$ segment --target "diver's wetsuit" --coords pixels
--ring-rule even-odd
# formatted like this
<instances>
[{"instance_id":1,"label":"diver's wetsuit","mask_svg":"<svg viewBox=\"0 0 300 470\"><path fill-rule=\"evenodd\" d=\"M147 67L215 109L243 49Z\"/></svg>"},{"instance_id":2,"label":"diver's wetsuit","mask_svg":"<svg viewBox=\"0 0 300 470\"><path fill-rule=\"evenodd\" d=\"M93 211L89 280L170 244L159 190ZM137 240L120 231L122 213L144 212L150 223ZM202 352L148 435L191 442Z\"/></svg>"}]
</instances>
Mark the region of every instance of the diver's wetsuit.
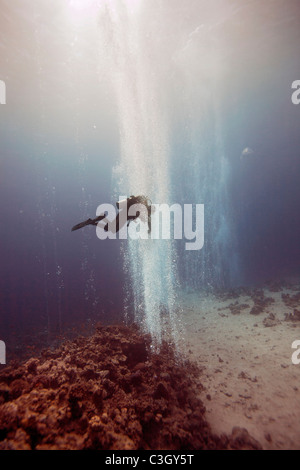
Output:
<instances>
[{"instance_id":1,"label":"diver's wetsuit","mask_svg":"<svg viewBox=\"0 0 300 470\"><path fill-rule=\"evenodd\" d=\"M152 231L151 230L151 205L149 204L149 200L147 197L143 196L133 196L133 195L126 199L127 213L127 218L126 216L127 222L126 221L127 225L128 226L130 222L135 220L140 216L140 212L138 210L135 215L128 215L129 210L133 205L138 204L143 204L146 208L148 212L148 232ZM120 209L120 201L116 203L117 206L120 211L117 215L115 220L116 224L116 234L120 229L120 213L122 209ZM107 224L103 230L108 231L108 224Z\"/></svg>"},{"instance_id":2,"label":"diver's wetsuit","mask_svg":"<svg viewBox=\"0 0 300 470\"><path fill-rule=\"evenodd\" d=\"M136 204L143 204L146 208L148 212L148 232L152 231L151 230L151 201L147 197L140 195L142 196L130 196L126 201L127 209L126 222L128 227L130 222L136 219L140 216L140 212L138 210L135 215L129 216L128 213L130 207ZM97 224L107 216L107 213L99 216L94 219L89 219L79 224L75 225L71 230L74 231L89 225L97 226ZM120 209L120 201L116 203L119 210L115 220L116 224L116 234L120 229L120 213L123 209ZM105 231L108 231L108 224L106 224L104 228Z\"/></svg>"},{"instance_id":3,"label":"diver's wetsuit","mask_svg":"<svg viewBox=\"0 0 300 470\"><path fill-rule=\"evenodd\" d=\"M128 209L128 211L130 207L135 204L141 204L145 206L147 210L148 214L148 231L150 234L151 230L151 202L149 198L145 196L139 195L141 196L131 196L127 199ZM132 218L128 215L128 220L134 220L138 217L139 217L140 214L137 210L137 214L134 218L130 219Z\"/></svg>"},{"instance_id":4,"label":"diver's wetsuit","mask_svg":"<svg viewBox=\"0 0 300 470\"><path fill-rule=\"evenodd\" d=\"M127 225L128 227L129 223L139 217L140 213L137 211L136 215L132 216L128 216L127 214ZM120 229L120 213L118 213L115 220L116 226L116 234ZM104 231L108 232L108 224L106 224L104 228Z\"/></svg>"}]
</instances>

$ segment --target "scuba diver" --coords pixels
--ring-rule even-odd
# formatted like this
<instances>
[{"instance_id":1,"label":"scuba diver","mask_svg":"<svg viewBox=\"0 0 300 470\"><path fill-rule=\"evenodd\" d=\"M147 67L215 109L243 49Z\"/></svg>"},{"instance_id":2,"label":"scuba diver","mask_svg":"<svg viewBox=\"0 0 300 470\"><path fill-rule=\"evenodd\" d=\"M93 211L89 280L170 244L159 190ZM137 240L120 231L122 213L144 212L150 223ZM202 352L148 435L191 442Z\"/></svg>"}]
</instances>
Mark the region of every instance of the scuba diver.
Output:
<instances>
[{"instance_id":1,"label":"scuba diver","mask_svg":"<svg viewBox=\"0 0 300 470\"><path fill-rule=\"evenodd\" d=\"M123 220L127 223L127 227L129 226L130 222L135 220L142 215L139 210L133 215L129 215L129 210L133 205L137 204L141 204L145 207L147 211L148 225L148 232L152 231L151 230L151 200L147 197L142 195L138 196L133 196L133 195L128 198L117 202L116 201L116 205L119 210L116 217L115 221L116 233L120 230L121 226L120 225L121 212L127 209L127 213ZM107 217L107 211L104 214L99 216L94 219L90 219L90 218L85 221L74 226L71 231L74 231L89 225L97 226L99 222ZM108 223L104 226L104 231L108 232Z\"/></svg>"},{"instance_id":2,"label":"scuba diver","mask_svg":"<svg viewBox=\"0 0 300 470\"><path fill-rule=\"evenodd\" d=\"M126 218L127 226L129 226L130 222L135 220L139 217L145 222L147 221L143 219L142 214L138 210L135 215L129 215L129 211L131 207L137 204L141 204L145 207L147 211L148 225L148 232L152 231L151 230L151 200L147 197L142 195L136 196L133 195L128 198L117 202L116 204L119 211L116 217L116 233L121 229L120 224L121 212L127 209L127 213ZM103 230L108 231L108 223Z\"/></svg>"}]
</instances>

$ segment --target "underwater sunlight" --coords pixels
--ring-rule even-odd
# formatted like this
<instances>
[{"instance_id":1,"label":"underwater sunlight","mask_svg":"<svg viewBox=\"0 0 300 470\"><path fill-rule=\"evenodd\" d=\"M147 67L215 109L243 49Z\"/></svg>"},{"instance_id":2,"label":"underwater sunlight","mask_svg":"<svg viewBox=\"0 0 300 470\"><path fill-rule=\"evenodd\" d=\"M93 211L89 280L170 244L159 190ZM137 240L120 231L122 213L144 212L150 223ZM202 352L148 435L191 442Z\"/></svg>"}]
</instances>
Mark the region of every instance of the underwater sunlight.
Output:
<instances>
[{"instance_id":1,"label":"underwater sunlight","mask_svg":"<svg viewBox=\"0 0 300 470\"><path fill-rule=\"evenodd\" d=\"M300 158L300 108L299 104L300 72L300 10L298 0L239 1L235 0L97 0L0 0L0 164L1 232L0 257L0 450L64 449L117 451L106 463L123 463L118 450L190 450L193 454L202 449L300 449L299 351L300 291Z\"/></svg>"}]
</instances>

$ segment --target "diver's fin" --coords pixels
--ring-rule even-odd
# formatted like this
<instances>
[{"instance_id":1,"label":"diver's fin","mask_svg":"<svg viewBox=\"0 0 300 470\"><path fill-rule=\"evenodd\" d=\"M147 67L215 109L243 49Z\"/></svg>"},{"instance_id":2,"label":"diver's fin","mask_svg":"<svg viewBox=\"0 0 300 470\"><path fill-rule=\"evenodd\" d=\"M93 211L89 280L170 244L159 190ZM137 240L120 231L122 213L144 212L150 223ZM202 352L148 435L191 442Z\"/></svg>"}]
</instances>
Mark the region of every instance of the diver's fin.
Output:
<instances>
[{"instance_id":1,"label":"diver's fin","mask_svg":"<svg viewBox=\"0 0 300 470\"><path fill-rule=\"evenodd\" d=\"M90 218L85 221L78 224L74 226L71 230L72 231L74 231L84 227L88 225L97 225L98 222L102 220L106 217L107 213L103 214L105 215L98 216L98 217L94 219L90 219Z\"/></svg>"},{"instance_id":2,"label":"diver's fin","mask_svg":"<svg viewBox=\"0 0 300 470\"><path fill-rule=\"evenodd\" d=\"M72 231L74 231L84 227L91 224L92 220L90 219L87 220L74 226L71 230Z\"/></svg>"}]
</instances>

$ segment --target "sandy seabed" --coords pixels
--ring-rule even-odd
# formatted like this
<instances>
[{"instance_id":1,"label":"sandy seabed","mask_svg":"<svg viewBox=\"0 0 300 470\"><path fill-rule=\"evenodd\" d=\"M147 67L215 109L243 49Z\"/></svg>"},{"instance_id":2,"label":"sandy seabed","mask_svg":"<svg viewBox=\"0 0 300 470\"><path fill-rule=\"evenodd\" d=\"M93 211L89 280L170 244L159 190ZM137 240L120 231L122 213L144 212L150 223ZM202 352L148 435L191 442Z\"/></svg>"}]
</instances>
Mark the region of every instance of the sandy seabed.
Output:
<instances>
[{"instance_id":1,"label":"sandy seabed","mask_svg":"<svg viewBox=\"0 0 300 470\"><path fill-rule=\"evenodd\" d=\"M214 432L229 433L234 425L247 429L254 438L259 441L264 449L300 449L300 364L293 364L292 355L295 350L291 347L293 342L300 339L300 283L268 283L263 289L243 289L211 295L202 295L191 293L182 295L182 307L184 312L185 342L190 359L202 367L201 380L204 389L199 395L206 408L206 418Z\"/></svg>"}]
</instances>

